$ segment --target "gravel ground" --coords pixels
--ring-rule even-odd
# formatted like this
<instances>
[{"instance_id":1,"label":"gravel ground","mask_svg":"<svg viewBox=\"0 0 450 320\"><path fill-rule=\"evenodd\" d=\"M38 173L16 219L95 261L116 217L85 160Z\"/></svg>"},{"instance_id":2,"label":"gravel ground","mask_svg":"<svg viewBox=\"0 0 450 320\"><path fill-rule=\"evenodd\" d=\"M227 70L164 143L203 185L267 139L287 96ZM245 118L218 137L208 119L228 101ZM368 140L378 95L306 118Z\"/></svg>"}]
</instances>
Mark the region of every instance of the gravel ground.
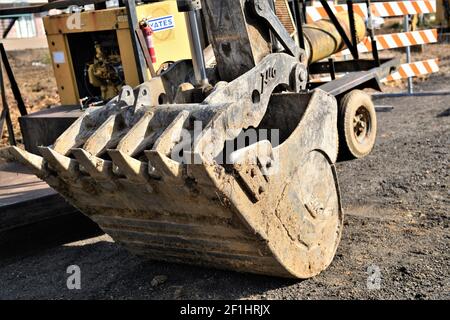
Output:
<instances>
[{"instance_id":1,"label":"gravel ground","mask_svg":"<svg viewBox=\"0 0 450 320\"><path fill-rule=\"evenodd\" d=\"M379 134L376 150L364 160L339 164L338 169L346 218L342 240L335 259L327 270L315 278L303 281L296 281L155 262L145 262L132 255L105 236L45 249L39 249L25 255L18 253L0 261L0 299L67 299L308 299L450 299L450 232L449 228L450 190L450 96L380 99L377 104L395 106L393 112L379 113ZM450 75L439 74L418 85L419 90L450 90ZM69 265L78 265L81 269L81 290L68 290L66 286L67 275L66 270Z\"/></svg>"}]
</instances>

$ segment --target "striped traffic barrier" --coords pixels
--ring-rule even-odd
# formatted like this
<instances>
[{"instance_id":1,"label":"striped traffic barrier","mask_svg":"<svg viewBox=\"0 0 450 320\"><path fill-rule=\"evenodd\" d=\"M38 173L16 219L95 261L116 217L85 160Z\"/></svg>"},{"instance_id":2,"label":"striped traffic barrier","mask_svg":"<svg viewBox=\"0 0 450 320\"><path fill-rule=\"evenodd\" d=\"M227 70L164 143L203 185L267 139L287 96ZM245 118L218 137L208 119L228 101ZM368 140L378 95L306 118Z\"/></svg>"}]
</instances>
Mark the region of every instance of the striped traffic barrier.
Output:
<instances>
[{"instance_id":1,"label":"striped traffic barrier","mask_svg":"<svg viewBox=\"0 0 450 320\"><path fill-rule=\"evenodd\" d=\"M431 59L423 61L411 62L410 47L413 46L438 42L438 33L436 29L428 29L430 30L410 31L388 34L378 35L374 37L377 44L377 50L385 50L405 47L407 51L407 63L400 65L396 71L385 79L381 79L383 83L408 78L408 92L412 94L412 77L421 76L439 71L438 59ZM405 16L405 30L409 30L409 23L407 19L408 15L427 14L436 12L436 0L420 0L402 1L397 1L375 2L370 4L370 12L373 16L382 17ZM324 8L320 3L306 8L307 21L315 21L329 18ZM359 53L367 53L373 51L371 38L367 37L357 46ZM362 3L353 4L354 13L368 19L368 9L366 4ZM330 4L331 10L335 13L345 12L349 9L347 5L336 5ZM339 57L351 55L350 49L346 49L334 55L334 57ZM326 82L331 80L331 76L313 79L313 82ZM337 79L343 75L336 75Z\"/></svg>"},{"instance_id":2,"label":"striped traffic barrier","mask_svg":"<svg viewBox=\"0 0 450 320\"><path fill-rule=\"evenodd\" d=\"M438 40L438 34L437 29L432 29L428 30L424 30L405 32L381 35L375 36L375 40L377 41L377 50L384 50L404 47L408 46L423 45L423 44L436 43ZM358 44L358 51L362 53L372 52L372 44L370 38L366 37L363 41ZM337 56L350 55L351 53L349 49L346 49L335 55Z\"/></svg>"},{"instance_id":3,"label":"striped traffic barrier","mask_svg":"<svg viewBox=\"0 0 450 320\"><path fill-rule=\"evenodd\" d=\"M396 71L380 81L384 83L408 78L413 77L421 76L437 72L439 72L438 59L430 59L428 60L420 61L412 63L407 63L400 65ZM329 76L322 77L311 79L311 82L316 83L328 82L333 79ZM337 74L336 79L342 78L345 74Z\"/></svg>"},{"instance_id":4,"label":"striped traffic barrier","mask_svg":"<svg viewBox=\"0 0 450 320\"><path fill-rule=\"evenodd\" d=\"M436 12L436 0L414 0L410 1L395 1L371 3L371 11L374 16L385 17L421 14L432 13ZM316 6L310 6L306 8L307 21L316 21L327 18L328 16L325 10L320 4ZM353 5L355 14L357 14L363 17L368 17L366 4L359 3ZM347 11L347 5L330 5L331 9L335 13L343 12Z\"/></svg>"},{"instance_id":5,"label":"striped traffic barrier","mask_svg":"<svg viewBox=\"0 0 450 320\"><path fill-rule=\"evenodd\" d=\"M414 77L425 75L437 72L439 71L438 59L431 59L427 60L410 63L400 65L396 72L393 73L384 79L382 79L382 82L386 82L399 80Z\"/></svg>"}]
</instances>

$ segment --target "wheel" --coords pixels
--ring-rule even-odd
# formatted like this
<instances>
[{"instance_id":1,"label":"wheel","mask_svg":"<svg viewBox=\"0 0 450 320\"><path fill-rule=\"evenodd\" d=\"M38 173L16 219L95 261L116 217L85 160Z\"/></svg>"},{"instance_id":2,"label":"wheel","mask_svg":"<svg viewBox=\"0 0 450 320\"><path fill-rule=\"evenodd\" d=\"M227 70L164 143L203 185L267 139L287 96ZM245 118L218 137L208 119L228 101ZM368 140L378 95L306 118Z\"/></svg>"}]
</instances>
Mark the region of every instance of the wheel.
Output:
<instances>
[{"instance_id":1,"label":"wheel","mask_svg":"<svg viewBox=\"0 0 450 320\"><path fill-rule=\"evenodd\" d=\"M375 108L370 95L360 90L353 90L345 95L340 102L338 115L338 124L340 148L339 155L339 160L342 161L362 158L368 155L373 149L375 144L377 132L377 121Z\"/></svg>"}]
</instances>

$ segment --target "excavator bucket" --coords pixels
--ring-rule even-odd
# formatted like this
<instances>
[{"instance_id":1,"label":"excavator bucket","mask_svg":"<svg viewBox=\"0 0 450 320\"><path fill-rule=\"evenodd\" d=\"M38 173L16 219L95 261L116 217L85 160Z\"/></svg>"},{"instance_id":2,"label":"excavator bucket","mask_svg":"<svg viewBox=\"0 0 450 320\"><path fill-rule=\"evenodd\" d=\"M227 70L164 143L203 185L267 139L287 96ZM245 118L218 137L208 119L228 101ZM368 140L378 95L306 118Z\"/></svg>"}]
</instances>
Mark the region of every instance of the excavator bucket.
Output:
<instances>
[{"instance_id":1,"label":"excavator bucket","mask_svg":"<svg viewBox=\"0 0 450 320\"><path fill-rule=\"evenodd\" d=\"M0 150L0 157L23 163L67 199L70 203L92 219L119 244L138 255L157 260L293 278L309 278L323 271L332 261L340 239L343 221L339 187L335 167L338 154L338 110L336 98L319 89L308 91L307 64L331 55L345 47L343 30L351 30L349 19L337 14L335 22L323 21L304 26L304 48L299 47L275 14L271 0L203 0L202 14L216 63L206 69L197 23L200 1L179 0L179 9L187 11L191 26L192 60L177 61L159 75L135 88L124 86L119 95L103 106L90 108L50 146L41 146L39 156L13 146ZM364 19L355 18L356 41L365 35Z\"/></svg>"},{"instance_id":2,"label":"excavator bucket","mask_svg":"<svg viewBox=\"0 0 450 320\"><path fill-rule=\"evenodd\" d=\"M297 59L284 53L267 55L257 66L234 81L218 84L203 102L184 104L158 104L158 97L166 93L161 78L155 78L133 90L125 86L118 97L101 107L92 107L50 146L40 147L40 155L31 154L16 147L1 149L1 156L24 164L67 199L70 203L92 219L119 244L133 252L151 259L284 277L307 278L318 274L331 263L340 238L343 221L338 184L334 165L338 154L337 110L335 98L320 90L304 93L275 90L281 86L292 88L306 85L298 80L304 69ZM268 76L261 81L261 74Z\"/></svg>"}]
</instances>

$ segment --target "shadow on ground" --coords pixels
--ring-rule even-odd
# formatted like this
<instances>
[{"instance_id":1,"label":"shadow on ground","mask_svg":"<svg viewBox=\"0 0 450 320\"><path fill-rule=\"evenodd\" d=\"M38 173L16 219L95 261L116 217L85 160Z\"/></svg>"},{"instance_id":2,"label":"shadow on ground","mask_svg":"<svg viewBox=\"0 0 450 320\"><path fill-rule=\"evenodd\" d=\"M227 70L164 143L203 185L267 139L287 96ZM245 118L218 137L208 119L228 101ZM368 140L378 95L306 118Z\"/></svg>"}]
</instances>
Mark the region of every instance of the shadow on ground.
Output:
<instances>
[{"instance_id":1,"label":"shadow on ground","mask_svg":"<svg viewBox=\"0 0 450 320\"><path fill-rule=\"evenodd\" d=\"M2 263L2 272L0 277L3 287L0 293L0 299L37 299L42 298L59 299L63 298L76 299L228 299L240 299L254 295L260 295L269 290L273 290L292 285L298 281L222 271L204 268L150 261L134 256L110 240L108 235L96 238L82 241L48 250L41 248L32 255L26 257L22 254L12 257ZM82 290L69 290L66 285L68 277L67 267L73 265L80 266ZM167 280L156 287L151 284L154 277L161 275L167 276Z\"/></svg>"}]
</instances>

